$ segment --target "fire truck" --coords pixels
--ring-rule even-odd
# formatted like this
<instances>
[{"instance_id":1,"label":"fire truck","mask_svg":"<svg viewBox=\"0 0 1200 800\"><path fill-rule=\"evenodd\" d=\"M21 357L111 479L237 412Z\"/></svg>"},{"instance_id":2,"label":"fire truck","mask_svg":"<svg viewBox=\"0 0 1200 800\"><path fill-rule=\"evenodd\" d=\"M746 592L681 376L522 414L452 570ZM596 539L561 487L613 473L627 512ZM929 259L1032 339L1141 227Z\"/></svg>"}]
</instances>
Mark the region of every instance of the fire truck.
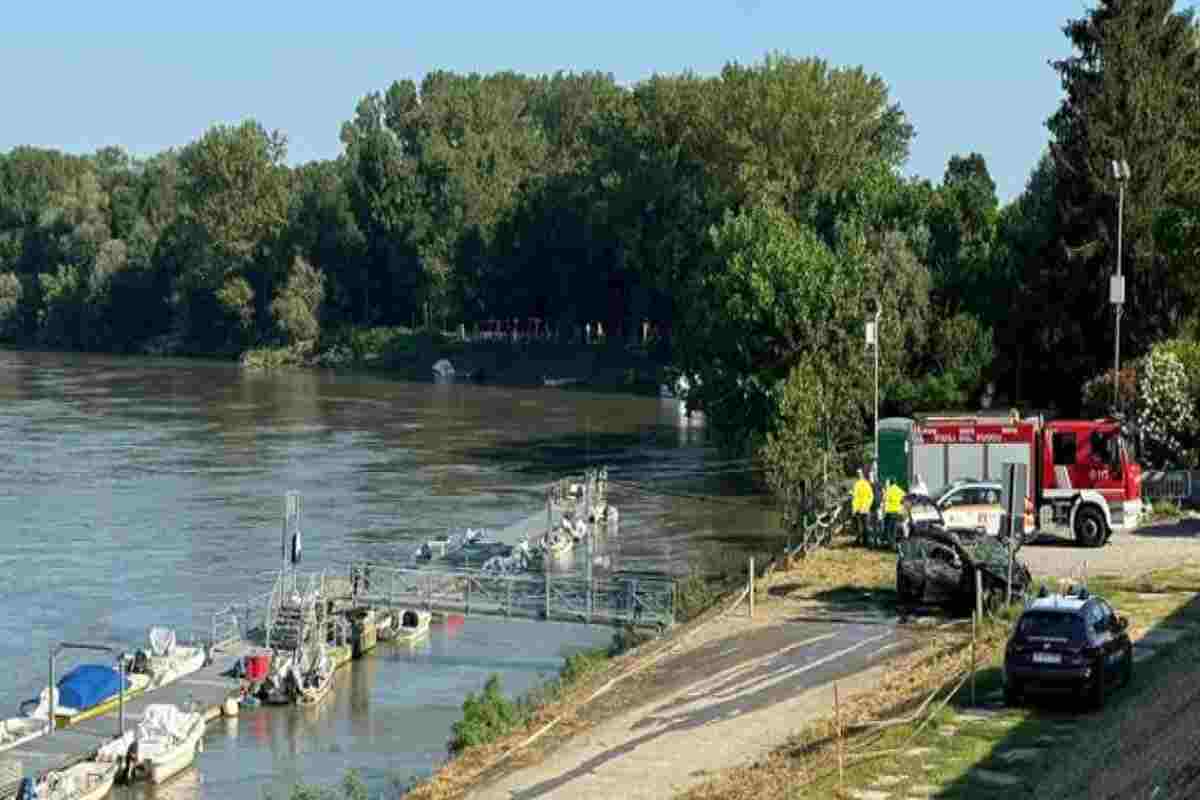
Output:
<instances>
[{"instance_id":1,"label":"fire truck","mask_svg":"<svg viewBox=\"0 0 1200 800\"><path fill-rule=\"evenodd\" d=\"M1035 529L1026 539L1045 533L1072 535L1078 544L1089 547L1104 546L1114 530L1134 528L1141 513L1141 467L1133 460L1132 449L1119 421L1111 419L1045 421L1041 416L1028 418L931 417L915 422L911 429L910 480L920 474L930 487L944 486L957 479L999 480L1005 463L1024 463L1027 469L1029 498L1035 517Z\"/></svg>"}]
</instances>

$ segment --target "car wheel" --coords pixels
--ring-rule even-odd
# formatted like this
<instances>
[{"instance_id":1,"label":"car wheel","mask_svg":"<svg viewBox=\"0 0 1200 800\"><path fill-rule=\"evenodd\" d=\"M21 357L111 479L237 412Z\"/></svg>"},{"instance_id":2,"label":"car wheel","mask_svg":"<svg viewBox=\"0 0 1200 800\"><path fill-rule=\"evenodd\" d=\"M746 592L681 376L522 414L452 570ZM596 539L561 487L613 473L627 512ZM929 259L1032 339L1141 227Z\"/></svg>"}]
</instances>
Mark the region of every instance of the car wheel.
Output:
<instances>
[{"instance_id":1,"label":"car wheel","mask_svg":"<svg viewBox=\"0 0 1200 800\"><path fill-rule=\"evenodd\" d=\"M1076 512L1074 528L1075 537L1078 543L1086 547L1100 547L1105 543L1107 531L1103 516L1098 509L1092 506L1085 506Z\"/></svg>"},{"instance_id":2,"label":"car wheel","mask_svg":"<svg viewBox=\"0 0 1200 800\"><path fill-rule=\"evenodd\" d=\"M1127 650L1125 660L1121 675L1120 685L1122 688L1128 685L1131 681L1133 669L1133 648L1131 644Z\"/></svg>"},{"instance_id":3,"label":"car wheel","mask_svg":"<svg viewBox=\"0 0 1200 800\"><path fill-rule=\"evenodd\" d=\"M1098 711L1104 709L1106 698L1106 685L1104 669L1104 661L1102 657L1095 665L1095 675L1091 690L1091 694L1090 699L1092 708Z\"/></svg>"}]
</instances>

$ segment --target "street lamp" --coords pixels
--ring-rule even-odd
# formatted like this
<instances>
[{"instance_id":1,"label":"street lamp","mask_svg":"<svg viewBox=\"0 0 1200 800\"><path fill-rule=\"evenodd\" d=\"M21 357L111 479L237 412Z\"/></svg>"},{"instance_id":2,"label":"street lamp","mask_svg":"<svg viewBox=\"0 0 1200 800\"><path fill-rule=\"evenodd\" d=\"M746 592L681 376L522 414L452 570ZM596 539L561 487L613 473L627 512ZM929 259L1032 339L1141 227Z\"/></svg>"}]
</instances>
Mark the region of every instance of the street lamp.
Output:
<instances>
[{"instance_id":1,"label":"street lamp","mask_svg":"<svg viewBox=\"0 0 1200 800\"><path fill-rule=\"evenodd\" d=\"M1110 281L1110 302L1114 305L1115 311L1114 364L1114 408L1120 413L1120 327L1125 297L1125 287L1122 272L1123 205L1125 186L1130 176L1129 164L1124 159L1110 161L1111 176L1118 182L1119 190L1118 228L1116 270Z\"/></svg>"},{"instance_id":2,"label":"street lamp","mask_svg":"<svg viewBox=\"0 0 1200 800\"><path fill-rule=\"evenodd\" d=\"M879 445L879 324L882 311L879 302L875 300L875 311L873 317L866 320L866 345L873 348L875 377L874 431L874 449L873 462L874 480L878 482Z\"/></svg>"}]
</instances>

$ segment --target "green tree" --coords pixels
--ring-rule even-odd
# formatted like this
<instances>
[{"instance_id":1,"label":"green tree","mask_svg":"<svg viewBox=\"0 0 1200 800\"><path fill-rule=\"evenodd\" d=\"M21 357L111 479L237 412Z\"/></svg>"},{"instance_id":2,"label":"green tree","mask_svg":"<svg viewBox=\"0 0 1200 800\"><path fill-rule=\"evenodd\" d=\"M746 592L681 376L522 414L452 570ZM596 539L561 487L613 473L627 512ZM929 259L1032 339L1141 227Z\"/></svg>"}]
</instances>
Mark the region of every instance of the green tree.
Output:
<instances>
[{"instance_id":1,"label":"green tree","mask_svg":"<svg viewBox=\"0 0 1200 800\"><path fill-rule=\"evenodd\" d=\"M0 272L0 339L12 339L16 337L20 328L19 311L22 298L22 285L19 277L11 272Z\"/></svg>"},{"instance_id":2,"label":"green tree","mask_svg":"<svg viewBox=\"0 0 1200 800\"><path fill-rule=\"evenodd\" d=\"M1064 29L1074 49L1073 55L1053 63L1066 93L1059 109L1049 120L1057 178L1058 231L1046 264L1051 271L1043 283L1055 306L1040 322L1055 331L1057 366L1064 379L1053 383L1073 400L1078 392L1066 389L1094 370L1112 350L1112 326L1107 303L1107 280L1114 268L1117 230L1117 184L1108 174L1111 160L1126 159L1133 174L1126 187L1123 250L1127 311L1123 328L1127 351L1145 352L1154 341L1171 332L1179 320L1195 307L1200 279L1195 261L1170 262L1156 238L1153 224L1155 213L1193 181L1197 170L1196 110L1200 105L1200 68L1191 11L1176 12L1174 0L1101 0L1082 17L1068 22Z\"/></svg>"},{"instance_id":3,"label":"green tree","mask_svg":"<svg viewBox=\"0 0 1200 800\"><path fill-rule=\"evenodd\" d=\"M325 276L302 258L296 257L289 273L286 285L271 303L272 316L290 344L313 343L320 334L320 315L325 293Z\"/></svg>"}]
</instances>

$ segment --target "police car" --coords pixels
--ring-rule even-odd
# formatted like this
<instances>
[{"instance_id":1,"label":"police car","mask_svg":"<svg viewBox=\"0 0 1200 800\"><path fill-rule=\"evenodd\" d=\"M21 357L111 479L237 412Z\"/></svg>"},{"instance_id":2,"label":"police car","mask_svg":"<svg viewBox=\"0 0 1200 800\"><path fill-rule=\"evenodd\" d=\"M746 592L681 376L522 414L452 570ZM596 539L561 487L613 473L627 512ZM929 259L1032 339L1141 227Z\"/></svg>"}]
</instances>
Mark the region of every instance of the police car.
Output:
<instances>
[{"instance_id":1,"label":"police car","mask_svg":"<svg viewBox=\"0 0 1200 800\"><path fill-rule=\"evenodd\" d=\"M1113 685L1124 686L1131 680L1133 665L1133 646L1127 631L1128 619L1117 615L1104 599L1090 594L1086 588L1064 594L1048 595L1043 587L1042 593L1022 614L1007 645L1004 663L1004 690L1006 702L1011 705L1020 703L1027 691L1068 690L1087 696L1092 706L1098 708L1103 706L1108 688Z\"/></svg>"},{"instance_id":2,"label":"police car","mask_svg":"<svg viewBox=\"0 0 1200 800\"><path fill-rule=\"evenodd\" d=\"M911 524L936 523L947 529L976 530L995 536L999 534L1004 513L1001 503L1001 486L999 482L959 479L927 496L910 494L905 498L908 509L908 518ZM1031 506L1027 501L1024 522L1024 542L1034 539L1035 524Z\"/></svg>"}]
</instances>

